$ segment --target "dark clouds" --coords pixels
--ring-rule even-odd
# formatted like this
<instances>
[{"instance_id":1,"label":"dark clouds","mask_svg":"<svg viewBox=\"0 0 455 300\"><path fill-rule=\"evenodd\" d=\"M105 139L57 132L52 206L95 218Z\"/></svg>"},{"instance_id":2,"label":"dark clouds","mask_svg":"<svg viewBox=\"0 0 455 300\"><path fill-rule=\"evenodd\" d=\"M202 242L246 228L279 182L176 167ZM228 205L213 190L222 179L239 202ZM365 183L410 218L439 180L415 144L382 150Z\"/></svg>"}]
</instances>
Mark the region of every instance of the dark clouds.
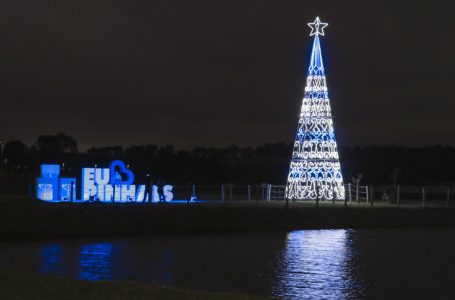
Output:
<instances>
[{"instance_id":1,"label":"dark clouds","mask_svg":"<svg viewBox=\"0 0 455 300\"><path fill-rule=\"evenodd\" d=\"M235 144L254 145L266 142L291 141L295 133L311 42L306 24L317 15L330 24L322 41L330 92L339 142L346 145L391 144L403 145L454 144L455 129L451 122L455 104L453 93L455 58L453 5L449 1L361 1L119 1L18 0L0 4L0 139L18 138L30 143L41 133L65 132L75 137L84 146L114 144L172 143L182 147Z\"/></svg>"}]
</instances>

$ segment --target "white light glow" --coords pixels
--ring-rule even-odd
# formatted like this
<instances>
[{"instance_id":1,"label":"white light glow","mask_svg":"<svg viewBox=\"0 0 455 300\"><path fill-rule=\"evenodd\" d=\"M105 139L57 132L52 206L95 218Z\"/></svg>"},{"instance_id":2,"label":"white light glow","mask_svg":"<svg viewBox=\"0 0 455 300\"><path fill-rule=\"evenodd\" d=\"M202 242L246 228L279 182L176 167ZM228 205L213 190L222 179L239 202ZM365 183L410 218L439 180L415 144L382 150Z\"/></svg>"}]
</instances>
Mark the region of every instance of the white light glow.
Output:
<instances>
[{"instance_id":1,"label":"white light glow","mask_svg":"<svg viewBox=\"0 0 455 300\"><path fill-rule=\"evenodd\" d=\"M311 30L310 36L317 35L315 36L319 35L324 36L324 28L328 26L328 23L321 23L319 17L316 17L315 21L312 23L308 23L308 25L311 29Z\"/></svg>"},{"instance_id":2,"label":"white light glow","mask_svg":"<svg viewBox=\"0 0 455 300\"><path fill-rule=\"evenodd\" d=\"M324 35L323 29L329 24L320 22L318 17L315 22L307 24L313 29L310 35L315 35L302 105L290 168L286 189L286 198L294 200L334 199L341 200L345 198L345 192L339 159L328 93L320 44L319 35Z\"/></svg>"}]
</instances>

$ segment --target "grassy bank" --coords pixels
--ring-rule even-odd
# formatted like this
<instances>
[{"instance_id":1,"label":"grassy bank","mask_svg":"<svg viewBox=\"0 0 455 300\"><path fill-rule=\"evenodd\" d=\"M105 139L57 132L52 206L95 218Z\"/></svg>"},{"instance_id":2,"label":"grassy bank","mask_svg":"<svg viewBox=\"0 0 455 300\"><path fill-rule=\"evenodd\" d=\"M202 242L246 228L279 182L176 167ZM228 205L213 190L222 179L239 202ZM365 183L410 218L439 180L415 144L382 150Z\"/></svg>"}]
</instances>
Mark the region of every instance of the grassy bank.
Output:
<instances>
[{"instance_id":1,"label":"grassy bank","mask_svg":"<svg viewBox=\"0 0 455 300\"><path fill-rule=\"evenodd\" d=\"M7 300L16 300L27 299L42 300L64 299L68 300L75 299L94 299L98 300L133 299L175 299L196 300L200 299L219 300L231 299L250 300L269 299L269 298L230 293L219 293L191 291L159 286L150 284L145 284L129 282L96 282L82 281L58 277L34 275L30 274L26 275L22 274L0 273L0 299Z\"/></svg>"},{"instance_id":2,"label":"grassy bank","mask_svg":"<svg viewBox=\"0 0 455 300\"><path fill-rule=\"evenodd\" d=\"M306 204L293 204L287 209L280 203L255 206L255 202L249 203L218 205L176 205L162 204L154 205L132 204L60 204L44 203L37 200L30 199L21 201L7 201L0 204L0 237L4 240L12 239L94 237L127 236L173 233L213 233L330 228L358 228L405 227L455 226L455 208L438 208L394 207L390 206L374 207L351 205L346 208L341 205L322 204L319 208Z\"/></svg>"},{"instance_id":3,"label":"grassy bank","mask_svg":"<svg viewBox=\"0 0 455 300\"><path fill-rule=\"evenodd\" d=\"M31 198L12 201L3 201L0 205L0 238L4 240L16 239L92 237L129 236L171 233L212 233L283 230L330 228L357 228L404 227L455 226L455 208L426 208L385 206L372 208L368 206L350 205L346 208L341 205L322 204L318 209L313 205L292 203L287 210L282 203L257 204L253 202L222 205L199 204L189 205L157 204L153 205L135 204L68 204L45 203Z\"/></svg>"}]
</instances>

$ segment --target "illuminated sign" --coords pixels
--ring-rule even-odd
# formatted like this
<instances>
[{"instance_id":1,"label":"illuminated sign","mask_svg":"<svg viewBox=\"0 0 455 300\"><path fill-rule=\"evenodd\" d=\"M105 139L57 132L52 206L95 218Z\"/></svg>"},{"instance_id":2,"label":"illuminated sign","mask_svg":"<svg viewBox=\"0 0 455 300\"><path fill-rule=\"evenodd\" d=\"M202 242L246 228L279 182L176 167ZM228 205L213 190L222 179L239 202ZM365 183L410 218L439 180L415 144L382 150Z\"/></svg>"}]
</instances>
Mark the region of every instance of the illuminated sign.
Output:
<instances>
[{"instance_id":1,"label":"illuminated sign","mask_svg":"<svg viewBox=\"0 0 455 300\"><path fill-rule=\"evenodd\" d=\"M109 168L83 168L81 179L81 200L76 200L76 178L60 178L60 165L41 165L41 177L37 178L37 198L41 200L56 202L70 201L77 202L91 202L96 201L109 203L144 202L159 202L161 197L162 201L170 202L173 198L173 186L169 185L164 185L160 194L157 185L150 186L142 185L134 185L134 175L132 171L127 168L123 162L118 159L110 163Z\"/></svg>"},{"instance_id":2,"label":"illuminated sign","mask_svg":"<svg viewBox=\"0 0 455 300\"><path fill-rule=\"evenodd\" d=\"M51 201L70 201L76 198L76 178L59 178L60 172L60 165L41 165L41 177L37 178L37 198L42 200Z\"/></svg>"}]
</instances>

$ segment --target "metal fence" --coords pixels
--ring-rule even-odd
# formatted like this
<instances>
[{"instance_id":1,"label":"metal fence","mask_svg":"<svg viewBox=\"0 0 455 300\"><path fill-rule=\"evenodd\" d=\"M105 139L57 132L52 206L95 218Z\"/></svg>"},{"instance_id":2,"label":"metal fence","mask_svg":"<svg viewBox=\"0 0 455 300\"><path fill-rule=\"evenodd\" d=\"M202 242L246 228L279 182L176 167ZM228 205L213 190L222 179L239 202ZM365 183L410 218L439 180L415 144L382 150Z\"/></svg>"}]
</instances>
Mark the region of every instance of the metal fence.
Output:
<instances>
[{"instance_id":1,"label":"metal fence","mask_svg":"<svg viewBox=\"0 0 455 300\"><path fill-rule=\"evenodd\" d=\"M379 186L357 185L349 183L345 185L345 201L334 201L338 203L355 203L361 205L368 205L372 206L377 205L415 206L430 207L451 207L453 202L455 207L455 187L443 186L428 186L407 185L387 186L388 185ZM265 195L265 200L285 200L285 186L281 185L267 185Z\"/></svg>"},{"instance_id":2,"label":"metal fence","mask_svg":"<svg viewBox=\"0 0 455 300\"><path fill-rule=\"evenodd\" d=\"M372 187L371 195L376 200L386 202L390 204L394 204L398 206L403 205L408 205L430 206L449 206L451 201L455 200L454 198L455 188L447 186L434 186L424 185L420 186L414 185L399 185L395 186L382 186Z\"/></svg>"},{"instance_id":3,"label":"metal fence","mask_svg":"<svg viewBox=\"0 0 455 300\"><path fill-rule=\"evenodd\" d=\"M353 201L362 202L368 202L369 198L368 186L355 185L350 183L345 185L346 199L351 202ZM266 200L285 200L285 190L286 186L282 185L273 185L269 184L267 187Z\"/></svg>"},{"instance_id":4,"label":"metal fence","mask_svg":"<svg viewBox=\"0 0 455 300\"><path fill-rule=\"evenodd\" d=\"M179 200L195 200L207 202L214 202L219 201L223 202L228 201L247 201L268 200L269 194L268 184L242 185L232 184L210 185L200 185L192 184L190 185L177 185L173 186L174 199Z\"/></svg>"},{"instance_id":5,"label":"metal fence","mask_svg":"<svg viewBox=\"0 0 455 300\"><path fill-rule=\"evenodd\" d=\"M444 207L455 206L455 187L451 186L417 185L399 185L395 186L389 185L374 186L347 184L345 186L346 196L345 201L334 201L337 203L349 203L363 205L367 204L372 206L383 204L401 206ZM173 185L173 198L177 200L197 200L208 203L252 201L275 201L277 202L285 200L285 186L268 184L264 183L260 184L241 185L232 183L226 183L217 185L201 185L197 184L177 185ZM0 199L16 199L21 197L34 195L34 184L30 181L23 180L19 181L15 181L3 176L0 182Z\"/></svg>"},{"instance_id":6,"label":"metal fence","mask_svg":"<svg viewBox=\"0 0 455 300\"><path fill-rule=\"evenodd\" d=\"M350 202L355 201L359 203L363 202L367 202L368 204L369 198L369 193L368 186L354 185L356 184L347 183L349 184L345 184L345 196Z\"/></svg>"}]
</instances>

